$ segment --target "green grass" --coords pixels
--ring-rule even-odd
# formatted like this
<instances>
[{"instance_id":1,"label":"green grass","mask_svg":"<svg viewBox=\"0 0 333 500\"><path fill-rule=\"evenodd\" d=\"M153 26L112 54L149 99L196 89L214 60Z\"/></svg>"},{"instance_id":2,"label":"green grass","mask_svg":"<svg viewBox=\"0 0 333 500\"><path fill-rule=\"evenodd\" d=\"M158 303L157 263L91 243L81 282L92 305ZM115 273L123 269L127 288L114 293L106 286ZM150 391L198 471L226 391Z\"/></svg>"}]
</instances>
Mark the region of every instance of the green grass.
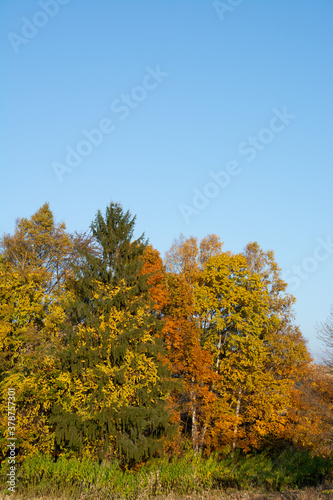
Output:
<instances>
[{"instance_id":1,"label":"green grass","mask_svg":"<svg viewBox=\"0 0 333 500\"><path fill-rule=\"evenodd\" d=\"M101 466L91 461L72 459L60 459L55 463L51 458L38 455L26 460L17 471L17 492L25 498L35 498L39 496L50 496L56 498L77 499L81 498L94 500L105 498L117 500L134 500L169 494L181 495L199 493L209 490L225 490L231 488L238 490L258 489L267 492L316 486L325 481L330 481L333 476L333 458L313 457L305 451L288 449L276 456L271 456L265 452L244 456L239 454L233 457L225 455L219 460L216 454L207 459L189 452L185 456L171 460L165 459L152 461L136 472L122 471L117 462ZM0 469L1 491L5 494L7 468L5 462Z\"/></svg>"}]
</instances>

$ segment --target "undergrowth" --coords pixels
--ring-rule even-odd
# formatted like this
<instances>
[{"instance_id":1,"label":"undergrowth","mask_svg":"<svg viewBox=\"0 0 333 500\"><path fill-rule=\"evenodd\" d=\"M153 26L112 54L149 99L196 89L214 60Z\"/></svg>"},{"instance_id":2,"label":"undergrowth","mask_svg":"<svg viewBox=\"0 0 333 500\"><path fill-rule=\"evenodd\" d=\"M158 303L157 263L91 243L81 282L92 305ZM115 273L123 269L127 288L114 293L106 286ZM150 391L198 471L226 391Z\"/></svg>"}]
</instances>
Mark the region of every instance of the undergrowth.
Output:
<instances>
[{"instance_id":1,"label":"undergrowth","mask_svg":"<svg viewBox=\"0 0 333 500\"><path fill-rule=\"evenodd\" d=\"M207 458L189 452L181 458L155 460L143 466L137 471L122 471L118 462L103 465L87 460L68 459L60 458L56 463L50 457L38 455L25 460L17 471L16 482L16 492L26 498L49 495L58 498L62 496L69 500L83 498L89 500L103 498L118 500L134 500L142 498L152 498L157 495L198 493L212 489L224 489L232 488L239 490L261 489L265 491L280 491L286 489L295 489L311 486L316 486L325 480L330 481L333 477L333 458L314 457L305 451L287 449L275 457L265 452L247 455L236 454L219 457L215 454ZM5 494L8 468L5 461L0 470L1 491Z\"/></svg>"}]
</instances>

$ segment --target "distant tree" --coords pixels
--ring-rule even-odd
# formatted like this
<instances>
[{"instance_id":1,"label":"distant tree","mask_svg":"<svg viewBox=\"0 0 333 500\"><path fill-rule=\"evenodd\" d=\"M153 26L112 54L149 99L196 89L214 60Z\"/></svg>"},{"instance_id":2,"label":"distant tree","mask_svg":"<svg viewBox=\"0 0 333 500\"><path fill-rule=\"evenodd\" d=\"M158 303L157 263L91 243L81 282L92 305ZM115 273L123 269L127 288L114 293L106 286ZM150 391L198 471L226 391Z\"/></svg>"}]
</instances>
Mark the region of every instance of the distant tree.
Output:
<instances>
[{"instance_id":1,"label":"distant tree","mask_svg":"<svg viewBox=\"0 0 333 500\"><path fill-rule=\"evenodd\" d=\"M323 342L325 349L323 360L328 367L333 368L333 306L332 304L329 315L326 321L320 324L316 327L319 339Z\"/></svg>"},{"instance_id":2,"label":"distant tree","mask_svg":"<svg viewBox=\"0 0 333 500\"><path fill-rule=\"evenodd\" d=\"M175 239L169 251L165 252L165 262L166 270L170 273L181 275L192 285L197 281L198 274L209 257L220 254L222 251L223 242L221 242L219 237L214 234L208 235L198 244L198 238L191 236L187 239L182 233L177 240Z\"/></svg>"},{"instance_id":3,"label":"distant tree","mask_svg":"<svg viewBox=\"0 0 333 500\"><path fill-rule=\"evenodd\" d=\"M295 386L292 392L292 400L293 398L292 410L288 414L288 419L285 431L285 438L296 444L309 449L318 454L330 455L333 451L333 375L331 369L323 365L311 364L307 372Z\"/></svg>"},{"instance_id":4,"label":"distant tree","mask_svg":"<svg viewBox=\"0 0 333 500\"><path fill-rule=\"evenodd\" d=\"M294 441L310 448L318 453L327 454L331 454L333 450L333 342L333 306L332 304L327 320L317 325L318 338L323 342L325 349L323 359L324 365L312 364L308 372L294 392L295 404L296 411L292 417L288 430L293 440Z\"/></svg>"}]
</instances>

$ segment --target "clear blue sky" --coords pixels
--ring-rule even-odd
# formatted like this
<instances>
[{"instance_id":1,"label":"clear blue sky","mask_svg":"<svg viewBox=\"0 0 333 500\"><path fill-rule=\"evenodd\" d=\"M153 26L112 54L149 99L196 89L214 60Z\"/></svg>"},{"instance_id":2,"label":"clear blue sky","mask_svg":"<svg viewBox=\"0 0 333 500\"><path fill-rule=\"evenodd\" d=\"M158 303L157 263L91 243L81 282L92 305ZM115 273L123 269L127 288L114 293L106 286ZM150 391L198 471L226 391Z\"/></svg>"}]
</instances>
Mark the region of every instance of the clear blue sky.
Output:
<instances>
[{"instance_id":1,"label":"clear blue sky","mask_svg":"<svg viewBox=\"0 0 333 500\"><path fill-rule=\"evenodd\" d=\"M320 345L316 339L315 322L326 320L333 297L333 250L327 238L332 238L332 174L333 4L332 0L265 0L230 0L216 2L205 0L1 0L1 58L2 62L1 95L1 233L13 231L16 217L30 216L47 200L58 221L65 221L69 230L86 230L97 211L112 201L119 201L137 217L137 232L144 232L162 255L180 233L202 237L210 233L219 234L226 248L239 253L249 241L257 241L264 250L273 249L297 299L296 318L313 354L318 355ZM211 172L219 173L220 185L209 176ZM73 168L73 149L80 152ZM89 135L89 131L99 127L104 131Z\"/></svg>"}]
</instances>

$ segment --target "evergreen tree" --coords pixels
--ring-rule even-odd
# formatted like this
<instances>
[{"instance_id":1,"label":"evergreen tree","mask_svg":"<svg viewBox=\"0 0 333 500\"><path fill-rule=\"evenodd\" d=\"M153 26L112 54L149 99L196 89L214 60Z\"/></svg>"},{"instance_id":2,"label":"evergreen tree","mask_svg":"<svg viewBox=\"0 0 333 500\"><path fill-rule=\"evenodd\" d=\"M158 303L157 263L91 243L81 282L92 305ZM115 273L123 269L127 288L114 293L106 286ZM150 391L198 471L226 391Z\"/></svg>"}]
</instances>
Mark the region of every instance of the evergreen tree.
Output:
<instances>
[{"instance_id":1,"label":"evergreen tree","mask_svg":"<svg viewBox=\"0 0 333 500\"><path fill-rule=\"evenodd\" d=\"M147 275L142 274L143 254L147 244L143 235L133 240L135 219L117 203L110 203L104 217L99 210L91 226L93 236L97 244L97 253L83 251L80 266L75 267L76 279L74 289L75 298L69 310L70 328L67 335L67 345L62 355L64 387L66 391L63 402L54 408L54 421L59 444L78 451L84 449L84 453L94 455L94 450L98 450L100 459L104 460L112 456L119 456L128 462L141 460L160 452L165 437L172 429L168 422L167 399L169 374L162 361L163 345L158 333L161 326L155 315L151 310L147 284Z\"/></svg>"}]
</instances>

